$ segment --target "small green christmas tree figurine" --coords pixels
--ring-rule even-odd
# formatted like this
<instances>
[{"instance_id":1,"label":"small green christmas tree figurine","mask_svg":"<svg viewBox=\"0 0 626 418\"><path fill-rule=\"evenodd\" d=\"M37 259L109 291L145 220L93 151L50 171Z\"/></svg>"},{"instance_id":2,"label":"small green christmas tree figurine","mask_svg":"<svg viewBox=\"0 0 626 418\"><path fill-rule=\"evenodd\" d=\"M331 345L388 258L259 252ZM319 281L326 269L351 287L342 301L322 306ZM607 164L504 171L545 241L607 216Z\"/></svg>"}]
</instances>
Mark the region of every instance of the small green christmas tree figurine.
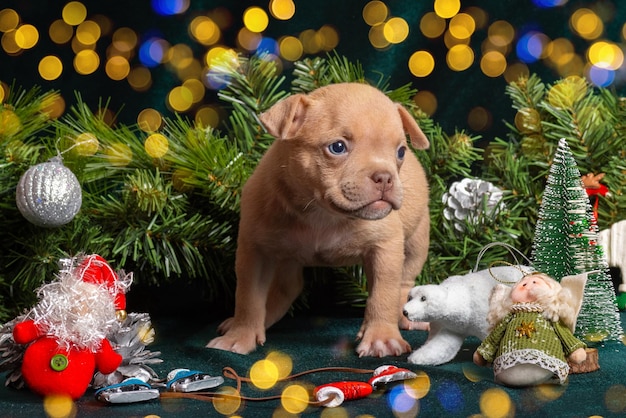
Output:
<instances>
[{"instance_id":1,"label":"small green christmas tree figurine","mask_svg":"<svg viewBox=\"0 0 626 418\"><path fill-rule=\"evenodd\" d=\"M607 339L618 339L623 333L615 300L615 294L608 271L608 264L602 248L598 243L597 235L598 229L588 198L582 183L580 171L565 139L560 139L550 170L539 213L534 237L532 258L535 268L559 280L565 276L589 272L582 305L575 331L576 335L589 341L597 341Z\"/></svg>"}]
</instances>

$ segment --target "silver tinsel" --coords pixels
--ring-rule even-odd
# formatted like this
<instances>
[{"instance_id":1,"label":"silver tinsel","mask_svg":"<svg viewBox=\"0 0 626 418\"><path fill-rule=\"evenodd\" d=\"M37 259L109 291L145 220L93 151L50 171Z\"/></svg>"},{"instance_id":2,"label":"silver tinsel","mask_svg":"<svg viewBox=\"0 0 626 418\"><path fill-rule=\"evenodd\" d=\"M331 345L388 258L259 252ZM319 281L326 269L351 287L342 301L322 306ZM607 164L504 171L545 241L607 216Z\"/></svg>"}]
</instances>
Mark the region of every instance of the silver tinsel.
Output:
<instances>
[{"instance_id":1,"label":"silver tinsel","mask_svg":"<svg viewBox=\"0 0 626 418\"><path fill-rule=\"evenodd\" d=\"M474 223L479 222L482 216L490 217L495 214L496 210L501 208L502 190L489 182L478 179L465 178L459 182L454 182L447 193L442 196L442 201L446 206L444 209L444 217L448 220L453 221L455 228L463 233L465 229L464 223L469 222Z\"/></svg>"},{"instance_id":2,"label":"silver tinsel","mask_svg":"<svg viewBox=\"0 0 626 418\"><path fill-rule=\"evenodd\" d=\"M78 212L82 203L82 193L80 184L73 172L63 165L60 157L56 157L46 162L38 164L30 168L23 174L18 183L16 193L16 203L19 210L26 219L37 226L48 227L59 227L71 221Z\"/></svg>"}]
</instances>

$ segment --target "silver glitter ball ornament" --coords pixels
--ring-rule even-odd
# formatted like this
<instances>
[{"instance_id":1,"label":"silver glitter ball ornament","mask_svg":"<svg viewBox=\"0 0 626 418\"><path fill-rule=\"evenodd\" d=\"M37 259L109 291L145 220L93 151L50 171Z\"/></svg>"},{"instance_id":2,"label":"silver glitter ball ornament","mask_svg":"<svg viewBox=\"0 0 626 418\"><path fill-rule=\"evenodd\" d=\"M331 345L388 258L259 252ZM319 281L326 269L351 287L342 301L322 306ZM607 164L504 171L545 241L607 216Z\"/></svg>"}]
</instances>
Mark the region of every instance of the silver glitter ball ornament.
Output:
<instances>
[{"instance_id":1,"label":"silver glitter ball ornament","mask_svg":"<svg viewBox=\"0 0 626 418\"><path fill-rule=\"evenodd\" d=\"M62 164L60 157L56 157L46 162L38 164L30 168L23 174L18 183L16 193L16 203L19 210L26 219L37 226L48 227L59 227L71 221L79 211L82 203L82 193L79 181L71 171Z\"/></svg>"}]
</instances>

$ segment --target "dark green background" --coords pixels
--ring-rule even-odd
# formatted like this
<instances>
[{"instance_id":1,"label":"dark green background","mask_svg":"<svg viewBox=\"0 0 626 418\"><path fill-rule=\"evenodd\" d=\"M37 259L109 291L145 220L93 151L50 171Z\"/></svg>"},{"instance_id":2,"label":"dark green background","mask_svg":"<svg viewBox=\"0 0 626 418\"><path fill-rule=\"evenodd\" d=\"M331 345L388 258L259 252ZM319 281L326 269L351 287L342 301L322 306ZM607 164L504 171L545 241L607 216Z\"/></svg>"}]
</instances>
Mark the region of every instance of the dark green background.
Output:
<instances>
[{"instance_id":1,"label":"dark green background","mask_svg":"<svg viewBox=\"0 0 626 418\"><path fill-rule=\"evenodd\" d=\"M424 14L433 10L433 1L386 1L390 15L404 18L410 26L410 36L402 43L380 51L372 47L367 38L369 27L362 18L362 10L367 1L345 0L296 1L296 15L288 21L280 21L272 18L264 36L277 38L283 35L297 35L305 29L317 29L329 23L337 29L340 39L337 52L351 60L361 61L370 79L377 79L381 74L390 78L390 86L397 87L410 82L418 89L431 91L437 96L438 108L433 117L450 134L455 128L467 129L467 114L474 106L482 106L493 114L492 128L478 133L487 141L507 134L503 119L511 121L514 113L504 91L506 83L503 77L488 78L479 69L480 45L487 35L486 28L475 31L471 45L475 54L474 64L465 72L450 71L445 63L446 48L442 39L427 39L419 31L419 20ZM74 102L74 92L79 92L91 107L97 107L99 98L111 98L110 109L120 112L118 121L128 124L135 123L137 114L144 108L153 107L170 116L165 106L166 94L181 82L162 65L152 70L153 86L148 92L135 93L125 81L112 81L103 73L104 50L111 40L105 37L97 43L101 61L100 69L90 76L77 75L70 64L74 54L68 45L55 45L49 40L47 29L53 20L60 18L65 1L10 0L1 2L0 8L10 7L15 9L26 23L34 24L40 30L40 42L36 47L12 58L0 50L0 80L10 84L14 79L24 87L39 85L45 90L58 88L69 105ZM269 1L192 0L187 12L178 16L163 17L153 12L149 0L112 0L104 1L84 0L89 16L102 13L111 19L115 28L130 27L143 37L156 33L172 44L186 43L193 47L198 58L206 49L189 38L187 27L195 14L226 6L231 11L233 19L231 28L224 32L222 44L234 47L236 33L243 25L241 16L248 6L257 5L267 10ZM590 43L573 34L569 26L569 16L580 7L590 7L604 18L605 30L603 38L619 43L626 14L626 1L569 1L561 7L538 8L529 0L469 1L462 0L462 10L471 6L481 7L488 15L488 24L504 19L516 28L518 36L529 29L541 31L551 39L566 37L574 43L578 54L583 56ZM409 56L419 48L433 52L436 63L435 71L425 79L411 76L407 66ZM58 80L47 82L39 77L36 66L40 58L52 52L64 61L64 73ZM539 61L529 66L531 72L536 72L549 84L561 77ZM215 92L208 92L204 102L216 102ZM614 87L619 91L625 87L618 75ZM514 50L507 58L510 63L517 61ZM291 68L285 67L285 74L289 75ZM138 65L136 57L130 65Z\"/></svg>"}]
</instances>

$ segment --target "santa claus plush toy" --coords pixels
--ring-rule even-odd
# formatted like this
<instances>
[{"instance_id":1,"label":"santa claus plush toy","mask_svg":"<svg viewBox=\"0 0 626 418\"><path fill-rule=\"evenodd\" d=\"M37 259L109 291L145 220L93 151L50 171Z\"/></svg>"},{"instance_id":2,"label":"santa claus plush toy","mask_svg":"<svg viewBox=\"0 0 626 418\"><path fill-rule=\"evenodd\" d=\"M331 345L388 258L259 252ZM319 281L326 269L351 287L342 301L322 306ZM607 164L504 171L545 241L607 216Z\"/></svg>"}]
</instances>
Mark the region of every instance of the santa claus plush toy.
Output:
<instances>
[{"instance_id":1,"label":"santa claus plush toy","mask_svg":"<svg viewBox=\"0 0 626 418\"><path fill-rule=\"evenodd\" d=\"M132 280L132 275L117 274L101 256L95 254L61 261L63 265L57 280L43 286L38 291L39 303L26 315L26 319L16 324L13 329L13 338L17 344L30 344L25 351L21 369L24 380L31 390L41 395L66 395L75 400L84 394L96 370L106 374L114 372L122 362L122 357L114 351L106 336L118 317L123 320L125 313L125 293Z\"/></svg>"}]
</instances>

